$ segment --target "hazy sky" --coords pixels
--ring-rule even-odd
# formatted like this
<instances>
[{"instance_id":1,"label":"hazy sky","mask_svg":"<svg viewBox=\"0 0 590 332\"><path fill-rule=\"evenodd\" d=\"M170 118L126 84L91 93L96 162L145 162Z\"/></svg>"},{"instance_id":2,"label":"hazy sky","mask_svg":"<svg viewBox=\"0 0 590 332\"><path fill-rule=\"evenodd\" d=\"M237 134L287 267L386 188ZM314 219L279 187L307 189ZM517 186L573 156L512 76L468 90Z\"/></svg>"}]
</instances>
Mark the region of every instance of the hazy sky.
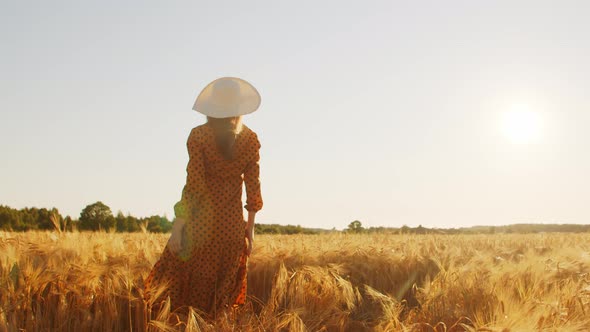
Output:
<instances>
[{"instance_id":1,"label":"hazy sky","mask_svg":"<svg viewBox=\"0 0 590 332\"><path fill-rule=\"evenodd\" d=\"M221 76L239 76L259 88L263 101L259 111L245 118L245 123L258 133L262 143L261 174L265 207L256 221L327 228L343 228L357 218L366 226L404 226L450 227L528 222L590 223L590 23L590 1L407 1L54 1L0 1L0 204L16 207L57 207L61 213L77 218L83 207L100 199L113 210L138 216L161 214L173 217L173 204L179 199L186 174L186 140L190 129L205 120L190 108L204 85ZM510 120L513 110L528 109L524 120ZM534 132L520 141L517 136L528 130Z\"/></svg>"}]
</instances>

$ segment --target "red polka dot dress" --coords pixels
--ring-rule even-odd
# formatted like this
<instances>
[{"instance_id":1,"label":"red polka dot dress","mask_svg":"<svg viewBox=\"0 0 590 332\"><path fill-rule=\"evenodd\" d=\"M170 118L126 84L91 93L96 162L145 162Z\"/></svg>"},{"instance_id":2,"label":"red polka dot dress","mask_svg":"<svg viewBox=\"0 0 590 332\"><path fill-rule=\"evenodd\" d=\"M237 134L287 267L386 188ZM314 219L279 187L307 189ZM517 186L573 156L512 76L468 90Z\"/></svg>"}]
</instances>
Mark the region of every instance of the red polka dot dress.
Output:
<instances>
[{"instance_id":1,"label":"red polka dot dress","mask_svg":"<svg viewBox=\"0 0 590 332\"><path fill-rule=\"evenodd\" d=\"M169 296L173 307L192 306L206 313L214 316L220 308L244 303L246 294L247 257L246 253L247 245L245 236L246 224L243 217L242 198L242 187L245 183L247 198L245 208L249 211L259 211L263 204L260 191L259 170L259 152L260 144L255 133L244 125L234 144L234 159L226 160L217 147L213 130L209 125L205 124L192 129L187 144L189 155L186 184L183 190L182 198L175 208L177 217L185 217L186 223L183 229L182 248L179 253L173 253L167 246L146 280L146 291L163 284L168 285L167 291L153 303L157 304Z\"/></svg>"}]
</instances>

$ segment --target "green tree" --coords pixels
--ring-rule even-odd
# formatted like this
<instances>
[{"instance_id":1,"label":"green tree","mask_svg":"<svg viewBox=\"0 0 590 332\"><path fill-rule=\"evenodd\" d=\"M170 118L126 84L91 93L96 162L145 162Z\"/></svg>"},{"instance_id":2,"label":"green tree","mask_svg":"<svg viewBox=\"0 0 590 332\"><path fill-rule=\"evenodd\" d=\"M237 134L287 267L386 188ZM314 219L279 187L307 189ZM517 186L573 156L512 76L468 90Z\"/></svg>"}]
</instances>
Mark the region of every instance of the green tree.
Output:
<instances>
[{"instance_id":1,"label":"green tree","mask_svg":"<svg viewBox=\"0 0 590 332\"><path fill-rule=\"evenodd\" d=\"M140 228L138 219L136 217L129 215L126 216L127 230L129 232L138 232L141 230Z\"/></svg>"},{"instance_id":2,"label":"green tree","mask_svg":"<svg viewBox=\"0 0 590 332\"><path fill-rule=\"evenodd\" d=\"M7 206L1 206L0 204L0 229L5 230L13 230L19 222L19 212L15 209L11 208Z\"/></svg>"},{"instance_id":3,"label":"green tree","mask_svg":"<svg viewBox=\"0 0 590 332\"><path fill-rule=\"evenodd\" d=\"M114 218L110 208L102 202L98 201L85 207L82 211L80 215L79 222L79 226L81 230L90 230L94 231L101 230L109 230L116 227L116 219Z\"/></svg>"},{"instance_id":4,"label":"green tree","mask_svg":"<svg viewBox=\"0 0 590 332\"><path fill-rule=\"evenodd\" d=\"M147 230L150 232L164 233L170 231L172 227L172 222L169 221L166 217L162 217L157 215L144 219L147 220Z\"/></svg>"},{"instance_id":5,"label":"green tree","mask_svg":"<svg viewBox=\"0 0 590 332\"><path fill-rule=\"evenodd\" d=\"M74 223L74 222L70 216L66 216L62 221L63 229L67 230L68 231L73 231L75 226Z\"/></svg>"},{"instance_id":6,"label":"green tree","mask_svg":"<svg viewBox=\"0 0 590 332\"><path fill-rule=\"evenodd\" d=\"M425 234L427 233L427 229L425 228L420 224L415 230L415 233L418 234Z\"/></svg>"},{"instance_id":7,"label":"green tree","mask_svg":"<svg viewBox=\"0 0 590 332\"><path fill-rule=\"evenodd\" d=\"M58 212L55 208L51 210L44 208L39 209L33 208L33 209L36 219L34 222L35 225L32 227L42 230L53 230L54 226L51 220L51 215L56 214L60 217Z\"/></svg>"},{"instance_id":8,"label":"green tree","mask_svg":"<svg viewBox=\"0 0 590 332\"><path fill-rule=\"evenodd\" d=\"M361 222L357 220L353 221L348 225L348 227L347 231L353 233L360 233L364 231L364 229Z\"/></svg>"},{"instance_id":9,"label":"green tree","mask_svg":"<svg viewBox=\"0 0 590 332\"><path fill-rule=\"evenodd\" d=\"M123 215L124 214L120 211L119 210L115 218L116 220L116 226L117 232L126 232L129 230L128 227L128 219Z\"/></svg>"}]
</instances>

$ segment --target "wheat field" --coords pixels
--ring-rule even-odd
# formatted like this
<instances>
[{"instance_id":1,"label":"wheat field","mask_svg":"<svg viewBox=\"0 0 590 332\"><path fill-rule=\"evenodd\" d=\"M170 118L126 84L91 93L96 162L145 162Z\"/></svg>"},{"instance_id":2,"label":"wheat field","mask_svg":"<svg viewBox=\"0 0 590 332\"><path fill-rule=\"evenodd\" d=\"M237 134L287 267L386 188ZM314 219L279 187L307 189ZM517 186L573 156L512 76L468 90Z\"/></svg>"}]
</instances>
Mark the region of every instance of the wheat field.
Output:
<instances>
[{"instance_id":1,"label":"wheat field","mask_svg":"<svg viewBox=\"0 0 590 332\"><path fill-rule=\"evenodd\" d=\"M222 313L214 321L206 321L195 311L172 312L165 304L159 312L148 312L149 305L143 299L143 282L164 247L168 235L140 233L128 234L102 233L0 232L0 331L483 331L590 331L590 234L400 235L371 234L265 235L257 236L249 267L248 303L243 307Z\"/></svg>"}]
</instances>

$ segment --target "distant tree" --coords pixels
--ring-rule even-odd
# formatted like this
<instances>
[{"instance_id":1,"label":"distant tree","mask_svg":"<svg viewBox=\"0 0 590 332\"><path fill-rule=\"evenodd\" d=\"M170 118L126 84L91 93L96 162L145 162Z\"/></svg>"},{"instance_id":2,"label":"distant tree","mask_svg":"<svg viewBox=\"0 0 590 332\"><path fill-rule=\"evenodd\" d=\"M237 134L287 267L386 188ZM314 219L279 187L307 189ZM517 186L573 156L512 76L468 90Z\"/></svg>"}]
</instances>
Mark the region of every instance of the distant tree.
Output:
<instances>
[{"instance_id":1,"label":"distant tree","mask_svg":"<svg viewBox=\"0 0 590 332\"><path fill-rule=\"evenodd\" d=\"M172 227L172 223L165 217L161 217L161 216L156 215L148 218L146 218L147 224L147 229L149 232L164 233L168 232L170 231Z\"/></svg>"},{"instance_id":2,"label":"distant tree","mask_svg":"<svg viewBox=\"0 0 590 332\"><path fill-rule=\"evenodd\" d=\"M289 235L296 234L318 234L320 230L309 228L305 228L299 225L289 225L269 224L265 224L255 223L255 234L285 234Z\"/></svg>"},{"instance_id":3,"label":"distant tree","mask_svg":"<svg viewBox=\"0 0 590 332\"><path fill-rule=\"evenodd\" d=\"M139 232L140 230L139 222L137 218L133 216L129 215L126 216L127 231L130 232Z\"/></svg>"},{"instance_id":4,"label":"distant tree","mask_svg":"<svg viewBox=\"0 0 590 332\"><path fill-rule=\"evenodd\" d=\"M411 230L411 228L409 226L405 225L403 225L400 230L400 234L409 234Z\"/></svg>"},{"instance_id":5,"label":"distant tree","mask_svg":"<svg viewBox=\"0 0 590 332\"><path fill-rule=\"evenodd\" d=\"M25 231L34 230L38 228L37 221L37 208L24 208L19 211L19 216L17 225L15 225L15 229L21 231Z\"/></svg>"},{"instance_id":6,"label":"distant tree","mask_svg":"<svg viewBox=\"0 0 590 332\"><path fill-rule=\"evenodd\" d=\"M299 225L293 226L295 225L286 225L283 229L284 234L292 235L293 234L299 234L303 233L303 228Z\"/></svg>"},{"instance_id":7,"label":"distant tree","mask_svg":"<svg viewBox=\"0 0 590 332\"><path fill-rule=\"evenodd\" d=\"M400 230L397 228L387 227L379 226L377 227L368 227L370 228L366 229L366 232L370 233L387 234L398 234Z\"/></svg>"},{"instance_id":8,"label":"distant tree","mask_svg":"<svg viewBox=\"0 0 590 332\"><path fill-rule=\"evenodd\" d=\"M420 224L415 230L415 233L418 234L423 234L427 233L427 229L425 228Z\"/></svg>"},{"instance_id":9,"label":"distant tree","mask_svg":"<svg viewBox=\"0 0 590 332\"><path fill-rule=\"evenodd\" d=\"M79 222L79 226L81 230L109 230L116 227L116 219L114 218L110 208L102 202L98 201L85 207L82 211L80 215Z\"/></svg>"},{"instance_id":10,"label":"distant tree","mask_svg":"<svg viewBox=\"0 0 590 332\"><path fill-rule=\"evenodd\" d=\"M18 223L19 221L19 212L15 209L11 208L7 206L0 206L0 229L5 230L13 230Z\"/></svg>"},{"instance_id":11,"label":"distant tree","mask_svg":"<svg viewBox=\"0 0 590 332\"><path fill-rule=\"evenodd\" d=\"M115 218L116 222L116 226L117 232L127 232L128 230L128 220L123 214L121 211L118 211L116 216Z\"/></svg>"},{"instance_id":12,"label":"distant tree","mask_svg":"<svg viewBox=\"0 0 590 332\"><path fill-rule=\"evenodd\" d=\"M49 218L54 230L61 233L61 232L66 230L66 225L68 224L65 224L62 216L61 216L56 208L54 208L50 211L50 215Z\"/></svg>"},{"instance_id":13,"label":"distant tree","mask_svg":"<svg viewBox=\"0 0 590 332\"><path fill-rule=\"evenodd\" d=\"M364 229L361 222L358 220L354 220L356 221L352 221L348 226L347 231L353 233L360 233L364 231Z\"/></svg>"},{"instance_id":14,"label":"distant tree","mask_svg":"<svg viewBox=\"0 0 590 332\"><path fill-rule=\"evenodd\" d=\"M265 224L255 223L254 227L256 235L257 234L279 234L280 232L279 227L281 226L277 225L269 225Z\"/></svg>"},{"instance_id":15,"label":"distant tree","mask_svg":"<svg viewBox=\"0 0 590 332\"><path fill-rule=\"evenodd\" d=\"M56 229L51 220L53 214L56 214L59 221L61 217L55 208L51 210L44 208L39 209L33 208L32 210L35 217L35 228L42 230L51 230Z\"/></svg>"},{"instance_id":16,"label":"distant tree","mask_svg":"<svg viewBox=\"0 0 590 332\"><path fill-rule=\"evenodd\" d=\"M70 216L66 216L62 221L63 229L67 230L68 231L73 231L75 227L74 222Z\"/></svg>"}]
</instances>

